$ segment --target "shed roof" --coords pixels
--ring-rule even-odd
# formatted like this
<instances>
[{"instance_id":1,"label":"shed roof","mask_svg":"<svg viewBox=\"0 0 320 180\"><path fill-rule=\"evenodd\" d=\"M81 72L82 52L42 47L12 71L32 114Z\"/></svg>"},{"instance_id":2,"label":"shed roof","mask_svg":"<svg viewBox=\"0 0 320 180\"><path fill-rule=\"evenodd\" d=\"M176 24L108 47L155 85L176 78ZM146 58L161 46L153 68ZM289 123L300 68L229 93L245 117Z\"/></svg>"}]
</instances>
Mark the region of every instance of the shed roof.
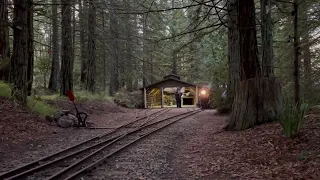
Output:
<instances>
[{"instance_id":1,"label":"shed roof","mask_svg":"<svg viewBox=\"0 0 320 180\"><path fill-rule=\"evenodd\" d=\"M165 76L165 79L162 80L153 84L147 86L139 89L142 90L145 88L151 88L168 87L196 87L197 85L180 80L176 78Z\"/></svg>"}]
</instances>

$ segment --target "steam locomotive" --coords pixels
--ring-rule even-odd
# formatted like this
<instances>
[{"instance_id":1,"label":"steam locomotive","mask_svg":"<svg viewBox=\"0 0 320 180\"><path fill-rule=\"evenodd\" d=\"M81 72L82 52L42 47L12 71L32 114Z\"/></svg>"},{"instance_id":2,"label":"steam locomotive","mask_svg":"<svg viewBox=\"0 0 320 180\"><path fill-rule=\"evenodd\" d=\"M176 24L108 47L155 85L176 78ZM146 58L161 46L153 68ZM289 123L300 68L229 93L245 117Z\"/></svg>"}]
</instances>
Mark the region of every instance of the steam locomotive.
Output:
<instances>
[{"instance_id":1,"label":"steam locomotive","mask_svg":"<svg viewBox=\"0 0 320 180\"><path fill-rule=\"evenodd\" d=\"M208 109L212 108L211 106L211 102L212 90L211 88L207 86L204 86L200 88L198 102L198 107L202 109Z\"/></svg>"}]
</instances>

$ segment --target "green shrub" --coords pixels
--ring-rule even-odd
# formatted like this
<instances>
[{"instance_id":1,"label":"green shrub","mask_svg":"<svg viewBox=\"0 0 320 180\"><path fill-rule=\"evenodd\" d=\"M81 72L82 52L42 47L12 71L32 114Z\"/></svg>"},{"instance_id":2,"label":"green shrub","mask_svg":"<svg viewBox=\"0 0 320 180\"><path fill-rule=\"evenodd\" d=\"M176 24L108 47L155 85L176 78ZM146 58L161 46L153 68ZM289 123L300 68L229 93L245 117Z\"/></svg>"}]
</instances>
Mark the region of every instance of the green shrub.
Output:
<instances>
[{"instance_id":1,"label":"green shrub","mask_svg":"<svg viewBox=\"0 0 320 180\"><path fill-rule=\"evenodd\" d=\"M103 101L112 102L112 98L109 96L102 93L93 94L89 92L85 91L76 91L78 92L74 92L75 100L78 101L92 100ZM50 94L48 95L41 95L40 98L46 100L68 100L68 97L62 96L61 96L58 94Z\"/></svg>"},{"instance_id":2,"label":"green shrub","mask_svg":"<svg viewBox=\"0 0 320 180\"><path fill-rule=\"evenodd\" d=\"M121 90L117 92L114 97L114 102L118 105L125 107L133 108L137 108L142 107L143 102L142 99L142 95L141 91L138 91L130 92L123 90Z\"/></svg>"},{"instance_id":3,"label":"green shrub","mask_svg":"<svg viewBox=\"0 0 320 180\"><path fill-rule=\"evenodd\" d=\"M298 134L303 124L304 116L308 108L308 104L304 103L303 103L300 105L296 105L287 102L284 107L284 109L282 117L280 117L280 123L283 129L285 136L289 137L293 137Z\"/></svg>"},{"instance_id":4,"label":"green shrub","mask_svg":"<svg viewBox=\"0 0 320 180\"><path fill-rule=\"evenodd\" d=\"M79 101L84 100L92 100L103 101L112 102L112 98L109 96L103 93L92 94L91 92L85 91L77 91L79 92L74 92L75 99Z\"/></svg>"},{"instance_id":5,"label":"green shrub","mask_svg":"<svg viewBox=\"0 0 320 180\"><path fill-rule=\"evenodd\" d=\"M27 106L30 110L35 112L41 115L41 116L52 115L56 112L56 109L47 104L40 99L35 97L28 97L27 102ZM10 84L5 83L2 81L0 81L0 96L10 98L11 96L11 88Z\"/></svg>"},{"instance_id":6,"label":"green shrub","mask_svg":"<svg viewBox=\"0 0 320 180\"><path fill-rule=\"evenodd\" d=\"M3 97L9 97L7 98L11 97L11 85L2 81L0 81L0 96Z\"/></svg>"},{"instance_id":7,"label":"green shrub","mask_svg":"<svg viewBox=\"0 0 320 180\"><path fill-rule=\"evenodd\" d=\"M41 115L42 116L47 116L54 115L56 111L56 109L44 102L33 97L28 97L27 102L27 107L31 110Z\"/></svg>"}]
</instances>

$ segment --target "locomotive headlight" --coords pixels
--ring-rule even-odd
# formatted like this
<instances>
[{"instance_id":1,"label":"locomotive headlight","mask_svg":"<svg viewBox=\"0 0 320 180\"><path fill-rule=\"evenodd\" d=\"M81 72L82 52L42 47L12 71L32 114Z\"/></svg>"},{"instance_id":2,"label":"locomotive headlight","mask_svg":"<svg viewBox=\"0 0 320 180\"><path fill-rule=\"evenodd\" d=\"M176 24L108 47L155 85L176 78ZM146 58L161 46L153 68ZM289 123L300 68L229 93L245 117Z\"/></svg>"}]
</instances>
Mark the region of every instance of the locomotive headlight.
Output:
<instances>
[{"instance_id":1,"label":"locomotive headlight","mask_svg":"<svg viewBox=\"0 0 320 180\"><path fill-rule=\"evenodd\" d=\"M201 90L201 95L205 95L206 93L206 91L205 90Z\"/></svg>"}]
</instances>

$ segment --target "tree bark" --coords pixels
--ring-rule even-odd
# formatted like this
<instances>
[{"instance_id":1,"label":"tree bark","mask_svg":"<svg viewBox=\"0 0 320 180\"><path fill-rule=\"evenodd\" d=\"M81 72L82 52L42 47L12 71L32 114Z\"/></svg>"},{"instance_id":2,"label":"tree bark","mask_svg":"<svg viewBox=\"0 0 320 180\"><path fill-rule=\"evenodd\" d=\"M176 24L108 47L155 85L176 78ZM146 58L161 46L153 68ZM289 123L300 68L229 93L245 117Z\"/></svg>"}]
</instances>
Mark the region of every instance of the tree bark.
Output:
<instances>
[{"instance_id":1,"label":"tree bark","mask_svg":"<svg viewBox=\"0 0 320 180\"><path fill-rule=\"evenodd\" d=\"M299 50L299 40L300 38L298 34L298 4L297 0L294 0L293 6L294 18L294 78L295 96L295 103L298 104L300 103L300 69Z\"/></svg>"},{"instance_id":2,"label":"tree bark","mask_svg":"<svg viewBox=\"0 0 320 180\"><path fill-rule=\"evenodd\" d=\"M8 0L1 0L0 3L0 80L9 81L10 61L10 54L9 35L9 31L8 12Z\"/></svg>"},{"instance_id":3,"label":"tree bark","mask_svg":"<svg viewBox=\"0 0 320 180\"><path fill-rule=\"evenodd\" d=\"M148 72L147 68L148 64L148 57L147 59L149 52L149 48L147 42L147 36L148 38L147 32L147 28L148 24L147 22L146 15L144 15L142 21L143 19L143 54L142 58L143 57L142 71L143 78L142 76L143 83L143 87L147 86L149 84L148 81Z\"/></svg>"},{"instance_id":4,"label":"tree bark","mask_svg":"<svg viewBox=\"0 0 320 180\"><path fill-rule=\"evenodd\" d=\"M282 113L282 98L280 86L280 82L273 77L266 77L262 78L254 78L240 82L239 87L239 91L236 91L236 94L231 116L227 128L229 130L241 130L245 129L261 124L274 121L278 115Z\"/></svg>"},{"instance_id":5,"label":"tree bark","mask_svg":"<svg viewBox=\"0 0 320 180\"><path fill-rule=\"evenodd\" d=\"M306 1L302 1L299 6L300 7L301 5L301 8L299 8L299 13L301 12L301 22L299 23L301 31L302 42L299 43L304 44L301 50L302 52L303 63L304 75L304 91L303 89L304 95L304 99L313 101L312 100L312 98L314 98L313 82L312 75L311 61L310 40L310 27L308 19L308 9L309 7Z\"/></svg>"},{"instance_id":6,"label":"tree bark","mask_svg":"<svg viewBox=\"0 0 320 180\"><path fill-rule=\"evenodd\" d=\"M105 93L106 89L107 84L106 86L107 74L107 56L106 54L107 50L106 43L106 39L103 39L102 42L102 47L103 45L102 49L103 53L102 51L103 57L103 90ZM102 20L102 31L105 32L106 32L105 23L105 13L103 12L101 12Z\"/></svg>"},{"instance_id":7,"label":"tree bark","mask_svg":"<svg viewBox=\"0 0 320 180\"><path fill-rule=\"evenodd\" d=\"M227 96L227 100L226 105L230 107L231 108L234 101L236 90L238 89L238 85L240 81L240 54L239 50L240 50L239 38L238 19L238 6L239 0L230 0L228 3L228 12L229 10L228 17L228 61L229 59L228 66L229 70L228 73L228 77Z\"/></svg>"},{"instance_id":8,"label":"tree bark","mask_svg":"<svg viewBox=\"0 0 320 180\"><path fill-rule=\"evenodd\" d=\"M87 26L86 25L85 21L86 19L84 14L86 7L86 5L85 0L79 0L79 18L80 26L83 28L80 28L80 39L81 57L81 76L80 74L81 89L86 89L87 71L87 54L86 41L85 43L86 37L86 32L85 30Z\"/></svg>"},{"instance_id":9,"label":"tree bark","mask_svg":"<svg viewBox=\"0 0 320 180\"><path fill-rule=\"evenodd\" d=\"M89 3L89 7L88 26L88 35L89 33L88 40L88 59L87 84L87 88L90 92L95 93L96 89L95 90L96 71L96 59L95 55L96 53L95 48L96 50L95 43L95 36L96 16L96 12L93 0L90 0Z\"/></svg>"},{"instance_id":10,"label":"tree bark","mask_svg":"<svg viewBox=\"0 0 320 180\"><path fill-rule=\"evenodd\" d=\"M74 69L75 58L76 42L76 28L77 24L76 15L76 4L77 0L70 0L72 4L72 53L71 51L72 55L71 61L72 59L71 66L71 70L72 74L74 70L73 67Z\"/></svg>"},{"instance_id":11,"label":"tree bark","mask_svg":"<svg viewBox=\"0 0 320 180\"><path fill-rule=\"evenodd\" d=\"M272 29L271 8L271 0L262 0L260 1L261 11L261 26L262 46L262 68L263 76L266 77L274 77L274 71L273 50L273 40Z\"/></svg>"},{"instance_id":12,"label":"tree bark","mask_svg":"<svg viewBox=\"0 0 320 180\"><path fill-rule=\"evenodd\" d=\"M14 37L13 44L13 55L11 60L10 75L10 80L13 85L12 94L15 99L25 106L27 103L27 95L28 91L27 86L28 64L28 35L27 24L28 22L27 17L28 13L27 12L27 1L23 0L14 0L14 28L13 33Z\"/></svg>"},{"instance_id":13,"label":"tree bark","mask_svg":"<svg viewBox=\"0 0 320 180\"><path fill-rule=\"evenodd\" d=\"M119 77L119 52L118 54L119 49L118 38L119 40L118 27L118 23L115 16L114 17L115 12L114 7L115 9L115 4L113 0L111 0L110 19L110 36L112 40L111 43L113 44L112 49L112 57L110 69L110 80L109 95L112 96L118 91L120 86Z\"/></svg>"},{"instance_id":14,"label":"tree bark","mask_svg":"<svg viewBox=\"0 0 320 180\"><path fill-rule=\"evenodd\" d=\"M132 90L133 92L133 78L132 78L134 74L133 69L133 61L132 57L133 57L132 51L133 53L132 42L132 35L133 35L131 27L131 16L129 13L125 18L126 36L126 60L127 64L126 66L128 70L132 70L129 72L127 72L126 81L127 79L127 90L131 92ZM128 9L132 8L129 5Z\"/></svg>"},{"instance_id":15,"label":"tree bark","mask_svg":"<svg viewBox=\"0 0 320 180\"><path fill-rule=\"evenodd\" d=\"M228 130L241 130L249 128L259 124L261 124L275 120L282 112L282 100L280 84L274 77L261 77L261 72L257 52L257 46L255 18L255 11L254 0L249 0L245 1L239 1L238 21L239 25L240 61L240 83L235 98L230 119L226 128Z\"/></svg>"},{"instance_id":16,"label":"tree bark","mask_svg":"<svg viewBox=\"0 0 320 180\"><path fill-rule=\"evenodd\" d=\"M256 26L255 19L255 10L254 1L252 0L248 0L246 1L239 1L239 12L238 16L240 41L239 40L240 46L240 80L245 80L253 78L260 77L261 73L258 57L257 52L258 54L257 45L256 31L255 26Z\"/></svg>"},{"instance_id":17,"label":"tree bark","mask_svg":"<svg viewBox=\"0 0 320 180\"><path fill-rule=\"evenodd\" d=\"M312 75L311 60L311 56L310 47L311 46L307 45L302 49L303 53L303 59L305 82L305 91L304 89L305 94L305 98L308 99L308 93L309 95L313 95L313 86ZM309 43L309 34L304 35L304 38L303 38L306 43ZM309 97L313 97L314 96L309 96Z\"/></svg>"},{"instance_id":18,"label":"tree bark","mask_svg":"<svg viewBox=\"0 0 320 180\"><path fill-rule=\"evenodd\" d=\"M28 24L27 22L28 40L28 68L27 73L28 91L28 95L30 96L32 91L34 66L34 51L33 40L34 36L33 29L33 0L28 0L27 3L27 18Z\"/></svg>"},{"instance_id":19,"label":"tree bark","mask_svg":"<svg viewBox=\"0 0 320 180\"><path fill-rule=\"evenodd\" d=\"M72 38L71 15L71 2L68 0L61 0L61 13L62 17L61 28L61 38L62 46L61 63L60 86L61 84L60 90L60 94L63 95L67 95L67 91L69 90L73 90L73 84L72 63Z\"/></svg>"},{"instance_id":20,"label":"tree bark","mask_svg":"<svg viewBox=\"0 0 320 180\"><path fill-rule=\"evenodd\" d=\"M58 6L56 5L52 5L52 52L51 71L49 83L49 87L48 88L54 91L57 91L58 82L59 62L59 53L58 26ZM57 4L58 1L56 0L52 0L53 4Z\"/></svg>"},{"instance_id":21,"label":"tree bark","mask_svg":"<svg viewBox=\"0 0 320 180\"><path fill-rule=\"evenodd\" d=\"M171 59L172 57L172 74L178 75L176 74L178 74L177 69L177 53L174 48L172 51ZM172 11L172 15L171 19L173 24L172 24L170 28L171 34L172 37L174 37L176 33L174 29L176 24L175 22L176 20L174 14L175 11ZM175 8L175 1L173 0L171 2L172 5L171 8ZM175 38L172 38L172 45L173 44L175 44Z\"/></svg>"}]
</instances>

